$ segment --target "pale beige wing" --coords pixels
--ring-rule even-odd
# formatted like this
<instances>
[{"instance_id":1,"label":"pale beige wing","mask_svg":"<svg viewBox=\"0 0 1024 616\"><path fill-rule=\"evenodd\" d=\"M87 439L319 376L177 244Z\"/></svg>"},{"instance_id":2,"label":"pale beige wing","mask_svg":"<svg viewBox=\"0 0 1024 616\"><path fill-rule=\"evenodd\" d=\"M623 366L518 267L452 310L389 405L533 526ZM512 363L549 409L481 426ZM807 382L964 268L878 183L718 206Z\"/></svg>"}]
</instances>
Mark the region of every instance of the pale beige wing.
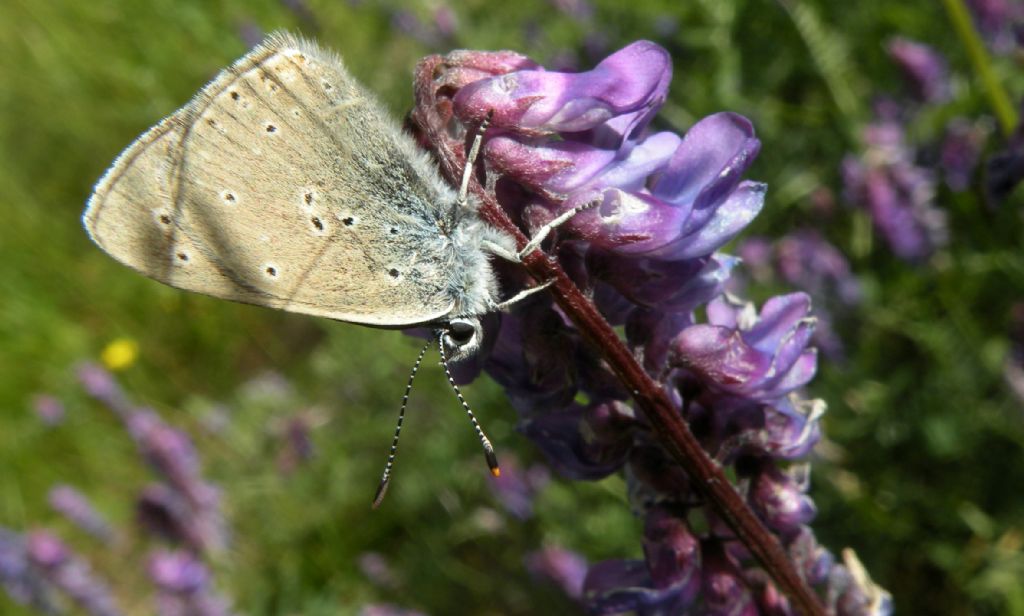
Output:
<instances>
[{"instance_id":1,"label":"pale beige wing","mask_svg":"<svg viewBox=\"0 0 1024 616\"><path fill-rule=\"evenodd\" d=\"M435 212L450 203L450 191L441 190L412 145L335 58L308 43L276 35L220 74L190 104L143 135L122 154L98 184L83 217L92 239L113 257L144 274L172 286L227 299L371 325L397 326L441 320L452 310L458 290L450 287L451 246L438 230Z\"/></svg>"}]
</instances>

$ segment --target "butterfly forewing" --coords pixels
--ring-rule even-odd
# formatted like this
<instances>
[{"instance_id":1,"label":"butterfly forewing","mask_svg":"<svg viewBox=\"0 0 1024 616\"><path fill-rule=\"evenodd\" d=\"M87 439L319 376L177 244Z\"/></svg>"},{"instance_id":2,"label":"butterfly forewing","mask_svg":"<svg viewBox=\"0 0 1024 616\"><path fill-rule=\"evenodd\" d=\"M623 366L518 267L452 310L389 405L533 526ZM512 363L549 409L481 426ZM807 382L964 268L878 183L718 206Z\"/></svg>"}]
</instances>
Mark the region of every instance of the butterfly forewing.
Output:
<instances>
[{"instance_id":1,"label":"butterfly forewing","mask_svg":"<svg viewBox=\"0 0 1024 616\"><path fill-rule=\"evenodd\" d=\"M146 275L176 287L223 298L360 323L396 326L440 320L452 310L454 300L444 264L451 260L451 247L438 230L437 215L449 207L453 196L417 165L411 141L378 111L379 105L348 75L339 60L309 44L278 35L223 72L187 106L142 136L119 158L98 185L83 218L93 239L112 256Z\"/></svg>"}]
</instances>

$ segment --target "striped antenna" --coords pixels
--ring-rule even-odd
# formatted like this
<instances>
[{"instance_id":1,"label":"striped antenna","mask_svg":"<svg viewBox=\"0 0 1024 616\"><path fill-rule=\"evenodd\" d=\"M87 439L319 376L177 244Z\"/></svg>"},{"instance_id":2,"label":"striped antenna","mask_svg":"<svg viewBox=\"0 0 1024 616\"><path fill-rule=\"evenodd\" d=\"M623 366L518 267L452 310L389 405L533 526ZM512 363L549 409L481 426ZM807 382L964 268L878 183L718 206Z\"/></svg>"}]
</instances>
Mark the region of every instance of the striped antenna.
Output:
<instances>
[{"instance_id":1,"label":"striped antenna","mask_svg":"<svg viewBox=\"0 0 1024 616\"><path fill-rule=\"evenodd\" d=\"M492 475L496 477L500 476L500 470L494 449L490 441L483 431L470 407L464 398L451 373L447 360L444 347L443 336L440 332L437 337L441 360L443 366L448 380L458 399L464 408L473 427L483 447L486 460Z\"/></svg>"},{"instance_id":2,"label":"striped antenna","mask_svg":"<svg viewBox=\"0 0 1024 616\"><path fill-rule=\"evenodd\" d=\"M433 336L422 348L412 368L403 397L393 438L386 464L372 504L372 509L377 509L383 500L389 484L397 452L397 448L407 406L413 383L426 352L433 341Z\"/></svg>"}]
</instances>

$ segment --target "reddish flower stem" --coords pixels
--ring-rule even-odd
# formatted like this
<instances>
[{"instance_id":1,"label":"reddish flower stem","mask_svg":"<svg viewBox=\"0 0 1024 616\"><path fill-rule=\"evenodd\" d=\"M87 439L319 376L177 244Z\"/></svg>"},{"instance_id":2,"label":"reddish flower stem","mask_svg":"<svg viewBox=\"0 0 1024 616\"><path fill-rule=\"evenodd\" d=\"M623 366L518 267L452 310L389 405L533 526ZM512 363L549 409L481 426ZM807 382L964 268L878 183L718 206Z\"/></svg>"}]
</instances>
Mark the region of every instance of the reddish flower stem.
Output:
<instances>
[{"instance_id":1,"label":"reddish flower stem","mask_svg":"<svg viewBox=\"0 0 1024 616\"><path fill-rule=\"evenodd\" d=\"M727 524L790 600L793 607L801 614L825 616L825 611L816 595L800 575L776 538L762 523L730 482L717 463L709 457L658 383L651 378L589 299L582 293L556 261L539 249L523 258L523 266L538 281L555 281L549 288L559 306L622 381L651 425L653 435L693 479L693 485ZM444 70L444 59L440 56L428 56L417 65L414 82L416 105L410 117L412 127L420 138L438 157L443 175L454 185L458 185L465 163L464 143L453 139L445 129L452 116L450 100L437 98L435 78ZM528 239L508 216L494 195L474 180L469 186L480 201L479 214L484 221L514 237L519 250L526 246Z\"/></svg>"}]
</instances>

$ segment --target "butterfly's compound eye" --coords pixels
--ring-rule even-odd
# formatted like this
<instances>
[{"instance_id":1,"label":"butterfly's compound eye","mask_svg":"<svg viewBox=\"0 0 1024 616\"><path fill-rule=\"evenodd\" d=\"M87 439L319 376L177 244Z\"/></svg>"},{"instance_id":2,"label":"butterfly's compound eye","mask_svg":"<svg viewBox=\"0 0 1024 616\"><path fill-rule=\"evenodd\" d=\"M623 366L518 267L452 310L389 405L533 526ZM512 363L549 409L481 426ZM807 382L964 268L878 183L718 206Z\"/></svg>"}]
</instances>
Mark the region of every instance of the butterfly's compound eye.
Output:
<instances>
[{"instance_id":1,"label":"butterfly's compound eye","mask_svg":"<svg viewBox=\"0 0 1024 616\"><path fill-rule=\"evenodd\" d=\"M462 359L475 353L479 346L481 337L481 326L479 320L466 318L456 318L449 322L443 334L443 341L447 350L455 360Z\"/></svg>"}]
</instances>

